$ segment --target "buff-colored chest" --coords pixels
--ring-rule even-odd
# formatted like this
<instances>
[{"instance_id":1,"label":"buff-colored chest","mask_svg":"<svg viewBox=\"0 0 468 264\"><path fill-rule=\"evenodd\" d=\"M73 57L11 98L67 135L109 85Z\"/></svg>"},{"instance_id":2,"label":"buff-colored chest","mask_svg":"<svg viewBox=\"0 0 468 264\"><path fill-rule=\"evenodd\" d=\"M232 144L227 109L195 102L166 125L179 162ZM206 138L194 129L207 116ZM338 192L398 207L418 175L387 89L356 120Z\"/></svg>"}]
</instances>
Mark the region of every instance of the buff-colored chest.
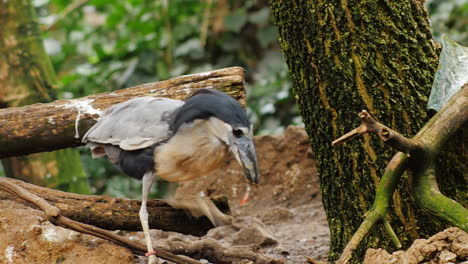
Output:
<instances>
[{"instance_id":1,"label":"buff-colored chest","mask_svg":"<svg viewBox=\"0 0 468 264\"><path fill-rule=\"evenodd\" d=\"M189 126L185 127L165 144L155 150L156 170L156 174L161 178L168 181L185 181L208 174L211 171L220 167L225 157L228 150L226 143L222 139L227 128L217 119L204 120L196 121Z\"/></svg>"}]
</instances>

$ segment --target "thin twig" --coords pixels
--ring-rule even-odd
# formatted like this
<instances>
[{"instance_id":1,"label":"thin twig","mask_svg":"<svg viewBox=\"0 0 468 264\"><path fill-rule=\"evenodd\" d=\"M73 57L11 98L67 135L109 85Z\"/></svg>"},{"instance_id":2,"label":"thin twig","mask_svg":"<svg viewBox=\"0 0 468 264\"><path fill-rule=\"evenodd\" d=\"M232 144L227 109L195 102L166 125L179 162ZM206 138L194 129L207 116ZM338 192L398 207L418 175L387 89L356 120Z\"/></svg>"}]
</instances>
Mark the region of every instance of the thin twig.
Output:
<instances>
[{"instance_id":1,"label":"thin twig","mask_svg":"<svg viewBox=\"0 0 468 264\"><path fill-rule=\"evenodd\" d=\"M359 115L361 122L360 126L354 129L336 140L332 142L332 146L336 146L352 139L357 136L369 133L378 135L382 141L391 147L399 151L409 154L412 152L421 148L421 143L417 140L413 139L409 139L405 137L399 133L389 128L375 120L366 110L362 110Z\"/></svg>"},{"instance_id":2,"label":"thin twig","mask_svg":"<svg viewBox=\"0 0 468 264\"><path fill-rule=\"evenodd\" d=\"M206 0L206 5L203 16L203 19L200 31L200 39L201 47L205 47L206 42L208 33L209 22L211 21L211 12L213 0Z\"/></svg>"},{"instance_id":3,"label":"thin twig","mask_svg":"<svg viewBox=\"0 0 468 264\"><path fill-rule=\"evenodd\" d=\"M56 207L51 205L46 201L42 198L34 194L33 194L21 187L13 184L11 184L4 179L0 177L0 188L2 188L8 192L19 197L20 198L40 208L50 218L56 217L60 214L60 210Z\"/></svg>"}]
</instances>

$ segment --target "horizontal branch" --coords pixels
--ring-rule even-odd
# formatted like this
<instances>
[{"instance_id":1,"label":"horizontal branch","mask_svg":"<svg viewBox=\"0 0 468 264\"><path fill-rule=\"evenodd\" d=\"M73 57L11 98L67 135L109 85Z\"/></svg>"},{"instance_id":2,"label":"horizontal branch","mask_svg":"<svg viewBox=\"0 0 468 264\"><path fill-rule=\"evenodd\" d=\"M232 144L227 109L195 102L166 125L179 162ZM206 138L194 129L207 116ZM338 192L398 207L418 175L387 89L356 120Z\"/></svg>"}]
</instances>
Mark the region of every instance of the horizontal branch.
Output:
<instances>
[{"instance_id":1,"label":"horizontal branch","mask_svg":"<svg viewBox=\"0 0 468 264\"><path fill-rule=\"evenodd\" d=\"M140 201L128 199L93 195L82 195L58 191L29 184L21 181L8 178L0 178L0 183L5 182L10 186L18 186L39 197L46 200L49 204L59 209L62 215L76 221L102 228L110 230L125 230L132 231L141 230L141 225L139 217ZM147 204L150 228L201 236L214 226L206 217L195 218L190 216L183 210L173 208L169 205L161 200L155 199L150 199ZM29 201L27 198L19 199L15 196L10 195L9 193L21 193L16 190L7 190L7 192L0 192L0 199L6 199L13 200L17 202ZM220 197L213 200L216 206L224 213L229 212L227 201L224 197ZM33 205L39 203L32 201ZM46 207L41 208L43 211Z\"/></svg>"},{"instance_id":2,"label":"horizontal branch","mask_svg":"<svg viewBox=\"0 0 468 264\"><path fill-rule=\"evenodd\" d=\"M111 92L92 95L78 99L66 100L59 100L46 104L35 104L23 107L2 109L0 113L0 159L8 157L40 152L49 151L81 145L81 138L100 116L101 112L113 105L137 97L146 96L165 97L182 100L186 99L195 89L204 88L211 88L223 91L231 95L241 104L245 106L244 70L239 67L233 67L202 73L182 76L159 82L146 84L134 87Z\"/></svg>"}]
</instances>

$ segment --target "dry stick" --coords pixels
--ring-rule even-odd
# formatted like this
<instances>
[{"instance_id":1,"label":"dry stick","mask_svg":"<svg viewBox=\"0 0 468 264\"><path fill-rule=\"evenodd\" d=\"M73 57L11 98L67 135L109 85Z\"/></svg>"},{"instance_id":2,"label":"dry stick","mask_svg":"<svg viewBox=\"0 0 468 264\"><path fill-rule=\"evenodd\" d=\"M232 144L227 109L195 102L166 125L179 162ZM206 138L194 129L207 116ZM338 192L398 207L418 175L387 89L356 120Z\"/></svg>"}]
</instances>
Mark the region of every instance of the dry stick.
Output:
<instances>
[{"instance_id":1,"label":"dry stick","mask_svg":"<svg viewBox=\"0 0 468 264\"><path fill-rule=\"evenodd\" d=\"M129 248L134 253L140 255L146 251L146 246L139 243L118 235L110 231L102 229L89 225L74 221L64 216L60 215L60 210L56 207L51 205L44 199L16 185L10 183L4 179L0 179L0 187L8 192L13 194L31 203L41 209L47 216L49 220L53 223L79 232L88 234L105 239ZM179 256L162 249L157 249L158 257L177 263L201 264L201 262L195 260L184 256Z\"/></svg>"},{"instance_id":2,"label":"dry stick","mask_svg":"<svg viewBox=\"0 0 468 264\"><path fill-rule=\"evenodd\" d=\"M413 139L409 139L374 120L364 109L360 115L362 122L360 126L331 143L334 147L355 137L367 133L373 133L378 135L386 144L402 152L397 153L388 164L376 191L376 195L372 209L367 214L365 219L346 246L336 264L346 264L351 258L352 254L364 237L379 220L383 221L385 229L397 247L402 245L385 217L389 202L403 173L411 166L415 173L413 191L416 199L422 207L428 209L433 213L466 231L468 227L468 210L455 201L444 196L438 189L433 166L433 159L443 143L468 120L467 107L468 86L466 83L446 104L419 132ZM421 163L418 159L410 159L414 155L420 157L430 156Z\"/></svg>"},{"instance_id":3,"label":"dry stick","mask_svg":"<svg viewBox=\"0 0 468 264\"><path fill-rule=\"evenodd\" d=\"M325 264L324 262L318 261L306 255L301 253L302 256L306 259L307 263L312 264Z\"/></svg>"},{"instance_id":4,"label":"dry stick","mask_svg":"<svg viewBox=\"0 0 468 264\"><path fill-rule=\"evenodd\" d=\"M361 125L344 135L338 139L332 142L332 146L336 146L352 139L360 135L370 133L375 134L379 136L381 140L391 147L401 152L408 154L413 151L420 147L419 142L412 139L408 139L399 133L391 129L376 121L366 110L362 110L359 116L361 120Z\"/></svg>"}]
</instances>

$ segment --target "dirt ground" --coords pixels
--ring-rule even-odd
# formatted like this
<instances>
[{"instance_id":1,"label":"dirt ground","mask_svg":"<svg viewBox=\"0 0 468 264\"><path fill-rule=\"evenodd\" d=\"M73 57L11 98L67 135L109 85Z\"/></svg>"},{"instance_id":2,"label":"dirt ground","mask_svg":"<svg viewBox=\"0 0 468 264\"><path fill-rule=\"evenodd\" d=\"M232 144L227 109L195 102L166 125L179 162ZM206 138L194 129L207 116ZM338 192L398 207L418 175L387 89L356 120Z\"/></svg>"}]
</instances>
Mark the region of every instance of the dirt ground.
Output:
<instances>
[{"instance_id":1,"label":"dirt ground","mask_svg":"<svg viewBox=\"0 0 468 264\"><path fill-rule=\"evenodd\" d=\"M94 264L102 263L125 264L132 263L134 260L133 254L128 250L109 242L88 235L84 235L64 228L55 226L48 221L46 216L43 212L15 202L7 200L0 200L0 264L50 264L54 263L69 264L85 263Z\"/></svg>"}]
</instances>

